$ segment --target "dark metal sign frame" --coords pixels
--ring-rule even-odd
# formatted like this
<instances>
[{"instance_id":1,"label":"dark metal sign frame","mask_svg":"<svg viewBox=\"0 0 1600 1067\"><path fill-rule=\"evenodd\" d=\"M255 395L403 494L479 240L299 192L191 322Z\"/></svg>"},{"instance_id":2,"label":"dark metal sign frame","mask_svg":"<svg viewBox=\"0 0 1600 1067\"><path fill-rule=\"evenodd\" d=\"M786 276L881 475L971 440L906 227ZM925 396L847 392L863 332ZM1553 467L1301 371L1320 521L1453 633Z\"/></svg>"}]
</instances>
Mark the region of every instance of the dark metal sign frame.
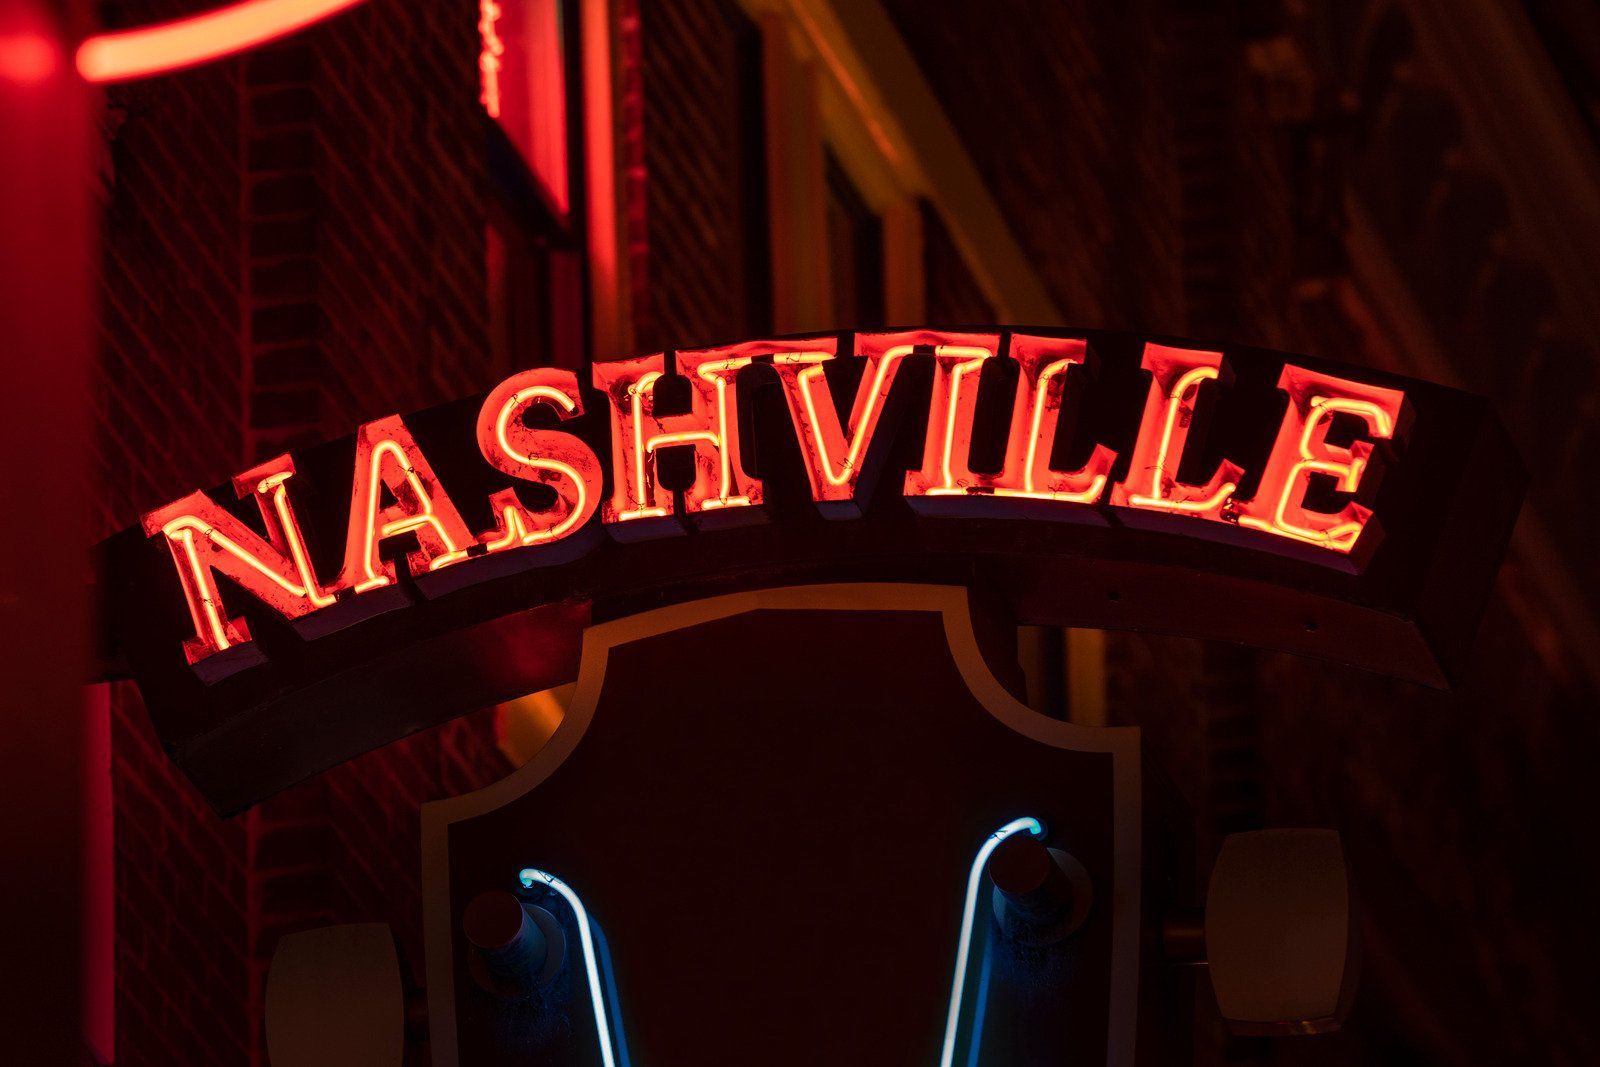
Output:
<instances>
[{"instance_id":1,"label":"dark metal sign frame","mask_svg":"<svg viewBox=\"0 0 1600 1067\"><path fill-rule=\"evenodd\" d=\"M894 581L966 585L992 599L1020 623L1151 631L1238 642L1331 660L1433 686L1450 685L1464 664L1520 504L1524 477L1487 400L1437 385L1262 349L1219 345L1233 380L1203 395L1178 475L1201 480L1225 458L1245 469L1239 496L1253 493L1288 403L1278 384L1286 364L1404 392L1410 425L1362 490L1383 534L1359 564L1293 552L1261 534L1216 522L1140 515L1103 503L1021 515L977 506L933 515L908 506L900 473L922 465L934 359L920 344L893 382L869 457L883 472L856 519L826 518L813 503L778 377L759 357L736 377L742 463L765 484L764 521L709 529L686 524L672 536L618 542L597 517L562 542L471 559L439 572L379 591L387 608L310 639L235 589L228 606L248 620L258 663L208 681L186 662L181 646L195 632L166 545L135 528L105 543L102 582L113 646L136 678L165 747L220 812L235 812L340 761L478 707L574 679L582 629L589 623L718 593L815 582ZM1063 416L1051 450L1063 470L1086 462L1097 443L1117 452L1112 479L1125 478L1151 379L1139 363L1149 337L1104 331L1029 330L1035 337L1084 338L1098 365ZM474 437L481 396L407 415L403 421L465 519L477 530L495 525L488 497L514 483L479 456ZM317 572L336 571L348 521L353 443L348 437L295 454L294 504ZM998 358L982 369L970 439L973 470L1003 454L1016 368ZM583 439L603 460L611 449L607 397L585 392L583 415L550 426ZM849 334L821 335L840 352L825 376L836 408L847 413L860 371ZM258 529L261 519L228 488L210 498ZM675 449L663 457L662 482L681 488L689 479L672 470ZM385 545L385 558L415 542L402 535Z\"/></svg>"}]
</instances>

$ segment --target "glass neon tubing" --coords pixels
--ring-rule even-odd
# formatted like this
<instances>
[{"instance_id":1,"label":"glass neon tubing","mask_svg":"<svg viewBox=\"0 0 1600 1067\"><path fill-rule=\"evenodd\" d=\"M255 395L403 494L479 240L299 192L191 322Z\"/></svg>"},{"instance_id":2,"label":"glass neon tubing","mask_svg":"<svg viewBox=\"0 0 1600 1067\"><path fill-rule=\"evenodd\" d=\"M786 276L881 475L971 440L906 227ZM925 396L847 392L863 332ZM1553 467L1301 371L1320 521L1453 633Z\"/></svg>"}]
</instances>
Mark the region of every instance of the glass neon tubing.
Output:
<instances>
[{"instance_id":1,"label":"glass neon tubing","mask_svg":"<svg viewBox=\"0 0 1600 1067\"><path fill-rule=\"evenodd\" d=\"M588 912L576 893L563 881L547 872L533 868L524 868L519 873L519 880L526 889L541 883L558 893L573 910L578 926L602 1059L605 1067L618 1067L619 1062L616 1056L603 996L594 937Z\"/></svg>"},{"instance_id":2,"label":"glass neon tubing","mask_svg":"<svg viewBox=\"0 0 1600 1067\"><path fill-rule=\"evenodd\" d=\"M973 1015L972 1029L967 1060L967 1067L979 1067L979 1056L985 1019L989 987L992 975L994 944L992 938L985 946L982 956L976 1002Z\"/></svg>"},{"instance_id":3,"label":"glass neon tubing","mask_svg":"<svg viewBox=\"0 0 1600 1067\"><path fill-rule=\"evenodd\" d=\"M1044 837L1044 827L1037 818L1025 817L1009 822L988 836L978 851L969 870L951 994L939 1067L953 1067L960 1011L970 953L975 916L983 873L992 854L1003 841L1019 832L1025 831L1035 838Z\"/></svg>"},{"instance_id":4,"label":"glass neon tubing","mask_svg":"<svg viewBox=\"0 0 1600 1067\"><path fill-rule=\"evenodd\" d=\"M123 80L184 68L246 50L295 32L363 2L359 0L240 0L185 18L89 37L80 47L75 58L78 71L90 83Z\"/></svg>"}]
</instances>

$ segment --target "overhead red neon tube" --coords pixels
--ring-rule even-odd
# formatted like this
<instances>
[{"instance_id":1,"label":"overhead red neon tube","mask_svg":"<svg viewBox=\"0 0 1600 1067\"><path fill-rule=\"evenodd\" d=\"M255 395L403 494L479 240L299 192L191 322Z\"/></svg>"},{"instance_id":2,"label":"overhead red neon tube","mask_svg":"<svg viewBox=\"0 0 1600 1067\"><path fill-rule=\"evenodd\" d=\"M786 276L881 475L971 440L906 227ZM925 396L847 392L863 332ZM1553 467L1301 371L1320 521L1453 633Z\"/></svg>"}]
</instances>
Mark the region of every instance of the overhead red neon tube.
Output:
<instances>
[{"instance_id":1,"label":"overhead red neon tube","mask_svg":"<svg viewBox=\"0 0 1600 1067\"><path fill-rule=\"evenodd\" d=\"M297 31L358 4L364 0L242 0L199 15L125 31L96 35L85 40L76 53L76 66L82 77L91 82L119 81L185 68L261 45Z\"/></svg>"}]
</instances>

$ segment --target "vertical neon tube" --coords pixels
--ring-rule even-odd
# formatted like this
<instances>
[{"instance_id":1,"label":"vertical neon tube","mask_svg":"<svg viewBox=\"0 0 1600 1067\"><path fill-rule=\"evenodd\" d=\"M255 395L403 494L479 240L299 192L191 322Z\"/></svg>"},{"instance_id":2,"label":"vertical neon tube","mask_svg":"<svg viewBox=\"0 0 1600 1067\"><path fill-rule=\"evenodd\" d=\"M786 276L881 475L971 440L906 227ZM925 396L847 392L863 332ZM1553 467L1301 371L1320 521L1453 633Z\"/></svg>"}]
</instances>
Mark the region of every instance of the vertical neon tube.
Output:
<instances>
[{"instance_id":1,"label":"vertical neon tube","mask_svg":"<svg viewBox=\"0 0 1600 1067\"><path fill-rule=\"evenodd\" d=\"M994 942L991 940L986 943L980 967L979 978L967 1059L967 1067L979 1067L979 1059L989 988L993 966Z\"/></svg>"},{"instance_id":2,"label":"vertical neon tube","mask_svg":"<svg viewBox=\"0 0 1600 1067\"><path fill-rule=\"evenodd\" d=\"M1044 837L1044 827L1037 818L1024 817L1005 824L986 838L974 859L968 875L953 981L940 1063L940 1067L952 1067L955 1053L958 1026L972 939L977 903L983 875L991 855L1003 841L1019 832L1025 831L1035 838Z\"/></svg>"},{"instance_id":3,"label":"vertical neon tube","mask_svg":"<svg viewBox=\"0 0 1600 1067\"><path fill-rule=\"evenodd\" d=\"M602 1060L604 1067L619 1067L616 1055L602 990L594 935L587 910L575 892L564 882L549 873L533 868L525 868L519 872L519 880L526 889L540 883L549 887L562 897L573 910L578 927Z\"/></svg>"}]
</instances>

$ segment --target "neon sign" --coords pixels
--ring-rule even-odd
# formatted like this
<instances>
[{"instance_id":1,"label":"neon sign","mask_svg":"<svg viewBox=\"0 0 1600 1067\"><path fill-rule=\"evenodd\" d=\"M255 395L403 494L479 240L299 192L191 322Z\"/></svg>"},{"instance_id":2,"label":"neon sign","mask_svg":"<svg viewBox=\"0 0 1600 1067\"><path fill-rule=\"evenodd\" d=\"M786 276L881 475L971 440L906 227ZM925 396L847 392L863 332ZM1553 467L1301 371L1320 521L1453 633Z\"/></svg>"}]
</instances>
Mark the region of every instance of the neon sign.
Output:
<instances>
[{"instance_id":1,"label":"neon sign","mask_svg":"<svg viewBox=\"0 0 1600 1067\"><path fill-rule=\"evenodd\" d=\"M480 0L480 16L479 27L481 46L479 59L480 79L480 101L489 115L495 119L501 116L501 94L500 73L503 66L502 58L505 52L505 44L499 34L498 24L504 11L496 0Z\"/></svg>"},{"instance_id":2,"label":"neon sign","mask_svg":"<svg viewBox=\"0 0 1600 1067\"><path fill-rule=\"evenodd\" d=\"M591 377L609 432L590 441L568 428L585 414L584 392L572 371L537 369L516 373L489 393L477 414L475 440L484 462L508 480L476 508L493 521L474 527L402 417L392 415L364 423L356 435L341 568L330 580L318 574L294 508L302 489L292 456L280 456L238 477L236 494L256 501L262 532L197 492L144 515L144 531L167 542L194 626L185 650L191 665L251 641L248 627L224 602L241 593L294 622L398 583L400 566L410 581L507 553L527 553L527 563L594 522L621 543L768 519L764 479L798 475L769 461L757 477L742 448L741 380L763 378L782 395L793 447L816 513L831 521L859 518L893 442L884 415L904 392L908 363L931 364L921 465L903 476L902 499L919 514L1161 524L1193 535L1223 528L1258 549L1297 552L1356 571L1383 535L1369 502L1379 450L1401 445L1411 417L1404 391L1284 364L1276 383L1282 415L1274 441L1255 461L1258 478L1232 457L1219 457L1190 482L1179 473L1202 458L1206 435L1200 409L1229 390L1232 370L1223 352L1145 343L1138 362L1146 398L1117 480L1121 450L1094 440L1081 462L1061 464L1059 440L1076 432L1070 413L1097 384L1094 348L1082 337L916 330L852 335L845 355L838 336L753 342L597 363ZM981 405L1009 401L997 470L975 467ZM662 474L673 452L692 462L692 479L675 487ZM856 380L847 418L841 418L830 374ZM986 372L1003 367L1016 381L1007 392L984 384ZM404 543L397 559L386 556L389 543ZM528 490L543 494L539 507L524 497ZM220 574L240 592L218 588Z\"/></svg>"},{"instance_id":3,"label":"neon sign","mask_svg":"<svg viewBox=\"0 0 1600 1067\"><path fill-rule=\"evenodd\" d=\"M598 1047L604 1067L625 1067L630 1061L621 1042L620 1014L613 998L606 998L593 920L579 896L563 880L541 869L529 867L519 870L518 881L525 890L540 887L553 891L571 908L580 939L583 975L593 1016ZM1047 833L1042 821L1030 816L1012 820L987 836L974 856L966 880L949 1003L946 1012L939 1067L952 1067L956 1053L970 961L978 917L978 906L989 860L1001 843L1020 832L1041 840ZM976 1027L969 1038L975 1063L980 1034ZM977 996L985 995L981 987Z\"/></svg>"},{"instance_id":4,"label":"neon sign","mask_svg":"<svg viewBox=\"0 0 1600 1067\"><path fill-rule=\"evenodd\" d=\"M969 871L965 890L955 966L941 1049L940 1067L952 1067L957 1046L958 1033L979 897L988 861L1000 844L1013 835L1024 832L1035 838L1044 838L1046 827L1035 817L1022 817L1006 823L986 838L975 856ZM977 1035L976 1028L972 1037L975 1061Z\"/></svg>"},{"instance_id":5,"label":"neon sign","mask_svg":"<svg viewBox=\"0 0 1600 1067\"><path fill-rule=\"evenodd\" d=\"M240 0L191 17L90 37L78 49L75 62L80 75L90 82L113 82L179 70L256 47L310 26L358 4L364 0Z\"/></svg>"},{"instance_id":6,"label":"neon sign","mask_svg":"<svg viewBox=\"0 0 1600 1067\"><path fill-rule=\"evenodd\" d=\"M629 1061L621 1037L620 1020L617 1025L617 1040L613 1038L613 1026L606 1005L607 1001L602 987L600 955L597 950L594 924L580 897L561 879L545 871L531 867L522 869L518 875L519 882L527 890L541 885L558 894L572 910L579 934L585 979L591 1004L603 1067L627 1067Z\"/></svg>"},{"instance_id":7,"label":"neon sign","mask_svg":"<svg viewBox=\"0 0 1600 1067\"><path fill-rule=\"evenodd\" d=\"M1003 623L1157 632L1271 648L1445 688L1463 675L1527 481L1489 400L1435 384L1247 346L1217 346L1113 331L968 327L808 335L675 350L573 370L523 369L484 394L367 422L350 436L268 459L219 488L183 495L102 544L97 563L109 663L135 676L163 745L220 811L233 811L353 755L466 711L572 681L584 627L618 614L743 590L837 582L934 583L980 590ZM314 746L262 738L303 738L333 716L340 723Z\"/></svg>"}]
</instances>

